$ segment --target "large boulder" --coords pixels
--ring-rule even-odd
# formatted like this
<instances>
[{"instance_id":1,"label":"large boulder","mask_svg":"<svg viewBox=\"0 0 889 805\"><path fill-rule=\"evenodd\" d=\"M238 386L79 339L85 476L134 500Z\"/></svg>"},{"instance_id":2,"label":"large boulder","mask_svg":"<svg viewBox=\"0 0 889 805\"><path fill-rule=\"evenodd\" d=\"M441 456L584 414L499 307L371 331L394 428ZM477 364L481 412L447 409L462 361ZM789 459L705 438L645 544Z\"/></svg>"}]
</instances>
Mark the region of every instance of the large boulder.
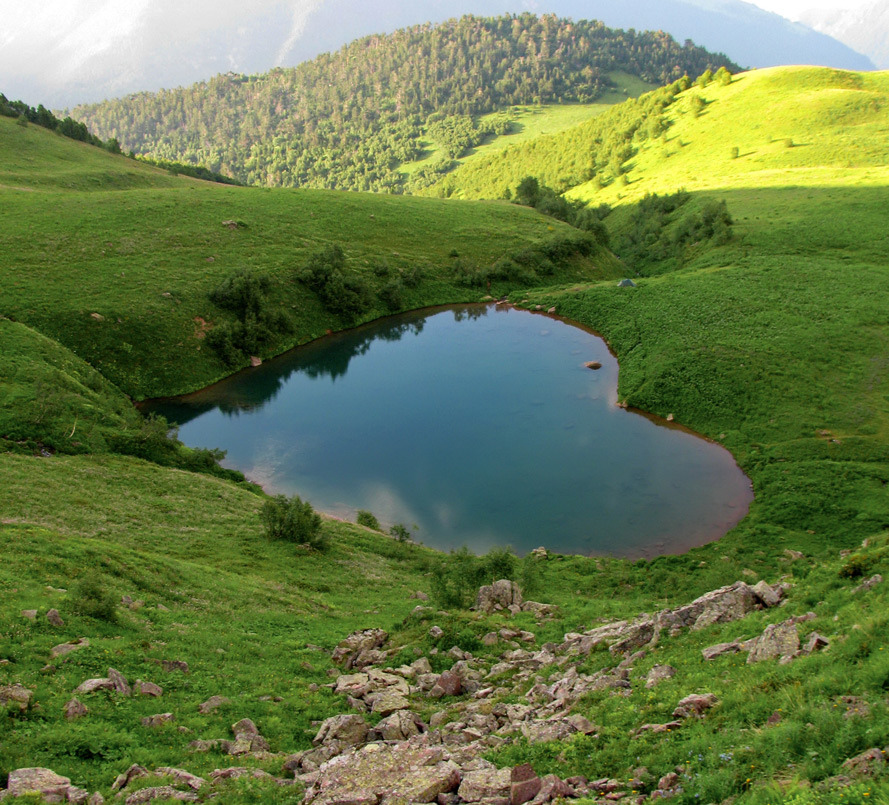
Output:
<instances>
[{"instance_id":1,"label":"large boulder","mask_svg":"<svg viewBox=\"0 0 889 805\"><path fill-rule=\"evenodd\" d=\"M379 722L374 729L374 734L384 741L405 741L416 735L426 732L429 728L418 715L408 710L399 710Z\"/></svg>"},{"instance_id":2,"label":"large boulder","mask_svg":"<svg viewBox=\"0 0 889 805\"><path fill-rule=\"evenodd\" d=\"M706 711L718 704L718 698L712 694L708 693L706 694L694 694L684 697L678 704L673 713L674 718L702 717Z\"/></svg>"},{"instance_id":3,"label":"large boulder","mask_svg":"<svg viewBox=\"0 0 889 805\"><path fill-rule=\"evenodd\" d=\"M510 769L483 768L465 773L457 793L460 798L467 802L475 802L492 799L510 798L512 785Z\"/></svg>"},{"instance_id":4,"label":"large boulder","mask_svg":"<svg viewBox=\"0 0 889 805\"><path fill-rule=\"evenodd\" d=\"M89 794L71 785L70 779L62 776L47 768L33 767L14 770L9 773L7 786L6 797L12 798L30 794L39 794L45 803L86 802Z\"/></svg>"},{"instance_id":5,"label":"large boulder","mask_svg":"<svg viewBox=\"0 0 889 805\"><path fill-rule=\"evenodd\" d=\"M343 805L347 803L374 805L395 805L399 803L432 803L440 795L455 791L462 780L459 767L445 757L443 750L437 747L412 746L410 742L395 744L370 744L355 752L344 754L330 760L320 766L317 779L306 789L304 801L308 805Z\"/></svg>"},{"instance_id":6,"label":"large boulder","mask_svg":"<svg viewBox=\"0 0 889 805\"><path fill-rule=\"evenodd\" d=\"M768 625L762 634L749 643L749 651L747 662L752 663L773 659L779 659L785 662L793 658L800 649L800 641L796 623L792 619L783 623Z\"/></svg>"},{"instance_id":7,"label":"large boulder","mask_svg":"<svg viewBox=\"0 0 889 805\"><path fill-rule=\"evenodd\" d=\"M370 727L360 715L339 715L326 719L322 724L313 741L314 746L324 745L337 741L354 746L359 746L365 744Z\"/></svg>"},{"instance_id":8,"label":"large boulder","mask_svg":"<svg viewBox=\"0 0 889 805\"><path fill-rule=\"evenodd\" d=\"M17 705L20 710L26 710L30 704L33 692L27 688L17 683L9 686L0 687L0 707L5 707L9 705Z\"/></svg>"},{"instance_id":9,"label":"large boulder","mask_svg":"<svg viewBox=\"0 0 889 805\"><path fill-rule=\"evenodd\" d=\"M495 582L491 585L484 586L479 589L475 605L476 610L489 614L498 611L509 609L510 605L521 607L523 601L521 591L518 585L510 580L502 579Z\"/></svg>"}]
</instances>

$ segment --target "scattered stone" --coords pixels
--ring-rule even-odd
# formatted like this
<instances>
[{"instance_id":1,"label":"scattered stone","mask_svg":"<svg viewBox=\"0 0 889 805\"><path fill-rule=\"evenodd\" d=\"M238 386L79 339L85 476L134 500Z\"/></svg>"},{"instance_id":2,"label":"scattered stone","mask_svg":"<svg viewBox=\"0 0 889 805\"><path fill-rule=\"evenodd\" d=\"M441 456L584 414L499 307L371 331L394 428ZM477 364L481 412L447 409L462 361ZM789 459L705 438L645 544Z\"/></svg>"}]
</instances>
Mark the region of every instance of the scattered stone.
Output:
<instances>
[{"instance_id":1,"label":"scattered stone","mask_svg":"<svg viewBox=\"0 0 889 805\"><path fill-rule=\"evenodd\" d=\"M652 689L662 682L676 675L676 669L669 665L655 665L648 673L645 684L646 688Z\"/></svg>"},{"instance_id":2,"label":"scattered stone","mask_svg":"<svg viewBox=\"0 0 889 805\"><path fill-rule=\"evenodd\" d=\"M625 278L618 282L618 287L625 288L630 288L637 287L635 283L631 279Z\"/></svg>"},{"instance_id":3,"label":"scattered stone","mask_svg":"<svg viewBox=\"0 0 889 805\"><path fill-rule=\"evenodd\" d=\"M741 643L736 641L718 644L702 649L702 655L705 660L712 660L724 655L732 653L737 653L741 651L742 647Z\"/></svg>"},{"instance_id":4,"label":"scattered stone","mask_svg":"<svg viewBox=\"0 0 889 805\"><path fill-rule=\"evenodd\" d=\"M426 602L430 600L428 595L425 593L420 591L416 591L409 595L410 599L419 600Z\"/></svg>"},{"instance_id":5,"label":"scattered stone","mask_svg":"<svg viewBox=\"0 0 889 805\"><path fill-rule=\"evenodd\" d=\"M428 727L419 716L408 710L400 710L381 720L373 730L374 734L384 741L405 741L416 735L422 734L428 731Z\"/></svg>"},{"instance_id":6,"label":"scattered stone","mask_svg":"<svg viewBox=\"0 0 889 805\"><path fill-rule=\"evenodd\" d=\"M883 576L877 573L852 590L853 593L857 593L862 591L866 591L883 582Z\"/></svg>"},{"instance_id":7,"label":"scattered stone","mask_svg":"<svg viewBox=\"0 0 889 805\"><path fill-rule=\"evenodd\" d=\"M747 660L749 664L774 659L779 659L783 662L789 662L800 649L800 642L796 622L791 620L767 626L762 635L751 642Z\"/></svg>"},{"instance_id":8,"label":"scattered stone","mask_svg":"<svg viewBox=\"0 0 889 805\"><path fill-rule=\"evenodd\" d=\"M680 721L672 721L664 724L644 724L637 730L635 734L638 735L646 732L650 732L654 734L660 734L674 731L681 728L682 724Z\"/></svg>"},{"instance_id":9,"label":"scattered stone","mask_svg":"<svg viewBox=\"0 0 889 805\"><path fill-rule=\"evenodd\" d=\"M199 705L199 712L202 714L208 714L213 712L218 708L222 706L231 704L231 701L227 697L216 695Z\"/></svg>"},{"instance_id":10,"label":"scattered stone","mask_svg":"<svg viewBox=\"0 0 889 805\"><path fill-rule=\"evenodd\" d=\"M801 650L802 653L809 654L826 649L830 644L829 640L817 632L812 632L809 636L805 644Z\"/></svg>"},{"instance_id":11,"label":"scattered stone","mask_svg":"<svg viewBox=\"0 0 889 805\"><path fill-rule=\"evenodd\" d=\"M18 705L20 710L25 711L29 706L34 692L18 683L8 686L0 687L0 707L5 707L11 704Z\"/></svg>"},{"instance_id":12,"label":"scattered stone","mask_svg":"<svg viewBox=\"0 0 889 805\"><path fill-rule=\"evenodd\" d=\"M530 764L523 764L512 769L510 775L510 805L521 805L534 799L541 790L542 782Z\"/></svg>"},{"instance_id":13,"label":"scattered stone","mask_svg":"<svg viewBox=\"0 0 889 805\"><path fill-rule=\"evenodd\" d=\"M187 662L176 660L161 660L160 663L165 672L179 671L186 674L189 673L189 667Z\"/></svg>"},{"instance_id":14,"label":"scattered stone","mask_svg":"<svg viewBox=\"0 0 889 805\"><path fill-rule=\"evenodd\" d=\"M51 650L50 657L54 659L80 649L89 647L90 643L87 638L81 638L76 640L54 646Z\"/></svg>"},{"instance_id":15,"label":"scattered stone","mask_svg":"<svg viewBox=\"0 0 889 805\"><path fill-rule=\"evenodd\" d=\"M70 721L84 716L88 714L88 708L84 705L76 698L72 698L65 706L64 711L65 718Z\"/></svg>"},{"instance_id":16,"label":"scattered stone","mask_svg":"<svg viewBox=\"0 0 889 805\"><path fill-rule=\"evenodd\" d=\"M383 629L369 629L354 632L338 644L333 653L332 658L335 663L348 669L365 667L374 663L380 653L378 649L388 640L388 635Z\"/></svg>"},{"instance_id":17,"label":"scattered stone","mask_svg":"<svg viewBox=\"0 0 889 805\"><path fill-rule=\"evenodd\" d=\"M444 633L443 629L437 626L434 626L429 629L428 634L433 640L439 639Z\"/></svg>"},{"instance_id":18,"label":"scattered stone","mask_svg":"<svg viewBox=\"0 0 889 805\"><path fill-rule=\"evenodd\" d=\"M249 718L245 718L232 725L231 729L235 737L234 744L230 746L229 753L233 755L241 755L259 752L270 752L269 744L261 734L253 721Z\"/></svg>"},{"instance_id":19,"label":"scattered stone","mask_svg":"<svg viewBox=\"0 0 889 805\"><path fill-rule=\"evenodd\" d=\"M177 784L186 785L194 791L198 791L207 782L204 779L181 769L170 767L159 767L155 770L155 774L172 777Z\"/></svg>"},{"instance_id":20,"label":"scattered stone","mask_svg":"<svg viewBox=\"0 0 889 805\"><path fill-rule=\"evenodd\" d=\"M509 798L511 793L511 771L507 769L498 769L491 767L465 773L457 791L457 795L466 802L476 802L491 799Z\"/></svg>"},{"instance_id":21,"label":"scattered stone","mask_svg":"<svg viewBox=\"0 0 889 805\"><path fill-rule=\"evenodd\" d=\"M887 763L886 758L886 750L882 750L878 748L872 748L854 757L847 760L843 763L843 769L849 774L856 777L869 777L874 776L885 769Z\"/></svg>"},{"instance_id":22,"label":"scattered stone","mask_svg":"<svg viewBox=\"0 0 889 805\"><path fill-rule=\"evenodd\" d=\"M522 595L519 586L513 581L502 579L491 584L481 587L478 592L474 609L488 614L506 609L513 605L521 607L522 603Z\"/></svg>"},{"instance_id":23,"label":"scattered stone","mask_svg":"<svg viewBox=\"0 0 889 805\"><path fill-rule=\"evenodd\" d=\"M366 741L370 727L360 715L338 715L325 720L312 742L316 746L329 744L335 741L354 746L363 745Z\"/></svg>"},{"instance_id":24,"label":"scattered stone","mask_svg":"<svg viewBox=\"0 0 889 805\"><path fill-rule=\"evenodd\" d=\"M142 805L153 802L155 800L167 800L188 801L192 802L197 801L198 795L192 791L187 792L179 790L171 786L167 785L142 789L128 796L125 801L125 805Z\"/></svg>"},{"instance_id":25,"label":"scattered stone","mask_svg":"<svg viewBox=\"0 0 889 805\"><path fill-rule=\"evenodd\" d=\"M64 622L59 613L58 610L53 608L49 610L46 614L46 618L49 623L54 626L59 627L64 626Z\"/></svg>"},{"instance_id":26,"label":"scattered stone","mask_svg":"<svg viewBox=\"0 0 889 805\"><path fill-rule=\"evenodd\" d=\"M442 673L438 678L435 684L428 694L430 698L441 698L444 696L457 696L461 694L463 690L463 680L461 676L453 670L449 670Z\"/></svg>"},{"instance_id":27,"label":"scattered stone","mask_svg":"<svg viewBox=\"0 0 889 805\"><path fill-rule=\"evenodd\" d=\"M798 551L790 549L785 549L784 554L792 561L800 560L805 558L804 554Z\"/></svg>"},{"instance_id":28,"label":"scattered stone","mask_svg":"<svg viewBox=\"0 0 889 805\"><path fill-rule=\"evenodd\" d=\"M664 791L674 789L680 784L680 776L675 772L670 772L659 779L657 787L659 791Z\"/></svg>"},{"instance_id":29,"label":"scattered stone","mask_svg":"<svg viewBox=\"0 0 889 805\"><path fill-rule=\"evenodd\" d=\"M74 692L82 694L87 694L95 692L99 690L114 690L114 683L107 677L105 678L94 678L86 680L77 687Z\"/></svg>"},{"instance_id":30,"label":"scattered stone","mask_svg":"<svg viewBox=\"0 0 889 805\"><path fill-rule=\"evenodd\" d=\"M144 696L157 697L161 697L163 693L163 689L157 684L150 682L138 681L137 684L139 694Z\"/></svg>"},{"instance_id":31,"label":"scattered stone","mask_svg":"<svg viewBox=\"0 0 889 805\"><path fill-rule=\"evenodd\" d=\"M57 774L50 769L37 767L18 769L10 772L8 777L7 788L4 793L6 797L13 798L30 794L38 794L46 803L73 802L86 802L88 793L71 785L70 779Z\"/></svg>"},{"instance_id":32,"label":"scattered stone","mask_svg":"<svg viewBox=\"0 0 889 805\"><path fill-rule=\"evenodd\" d=\"M132 690L125 677L120 672L113 668L108 668L108 678L112 685L115 691L127 697L132 696Z\"/></svg>"},{"instance_id":33,"label":"scattered stone","mask_svg":"<svg viewBox=\"0 0 889 805\"><path fill-rule=\"evenodd\" d=\"M32 610L22 610L21 615L28 620L32 621L36 621L38 610L34 609Z\"/></svg>"},{"instance_id":34,"label":"scattered stone","mask_svg":"<svg viewBox=\"0 0 889 805\"><path fill-rule=\"evenodd\" d=\"M701 718L705 712L715 706L719 701L715 695L709 693L707 694L694 694L687 696L679 702L673 713L674 718L684 719L682 718L696 717Z\"/></svg>"},{"instance_id":35,"label":"scattered stone","mask_svg":"<svg viewBox=\"0 0 889 805\"><path fill-rule=\"evenodd\" d=\"M145 767L137 764L132 764L126 771L116 777L112 785L112 790L117 791L121 790L129 785L132 780L147 776L149 772Z\"/></svg>"},{"instance_id":36,"label":"scattered stone","mask_svg":"<svg viewBox=\"0 0 889 805\"><path fill-rule=\"evenodd\" d=\"M386 717L398 711L407 709L411 706L409 700L401 693L396 690L391 689L387 689L372 695L371 711Z\"/></svg>"},{"instance_id":37,"label":"scattered stone","mask_svg":"<svg viewBox=\"0 0 889 805\"><path fill-rule=\"evenodd\" d=\"M544 546L540 546L534 549L530 552L532 556L536 559L540 559L544 560L548 558L548 554L547 550Z\"/></svg>"},{"instance_id":38,"label":"scattered stone","mask_svg":"<svg viewBox=\"0 0 889 805\"><path fill-rule=\"evenodd\" d=\"M173 721L175 716L171 713L162 713L142 718L141 721L142 725L151 728L157 728Z\"/></svg>"},{"instance_id":39,"label":"scattered stone","mask_svg":"<svg viewBox=\"0 0 889 805\"><path fill-rule=\"evenodd\" d=\"M598 361L592 361L585 363L586 368L593 370L598 370L602 368L602 363Z\"/></svg>"},{"instance_id":40,"label":"scattered stone","mask_svg":"<svg viewBox=\"0 0 889 805\"><path fill-rule=\"evenodd\" d=\"M855 717L867 718L870 714L870 706L867 701L858 696L848 695L839 698L838 702L840 706L844 706L846 709L843 715L844 719L849 719Z\"/></svg>"}]
</instances>

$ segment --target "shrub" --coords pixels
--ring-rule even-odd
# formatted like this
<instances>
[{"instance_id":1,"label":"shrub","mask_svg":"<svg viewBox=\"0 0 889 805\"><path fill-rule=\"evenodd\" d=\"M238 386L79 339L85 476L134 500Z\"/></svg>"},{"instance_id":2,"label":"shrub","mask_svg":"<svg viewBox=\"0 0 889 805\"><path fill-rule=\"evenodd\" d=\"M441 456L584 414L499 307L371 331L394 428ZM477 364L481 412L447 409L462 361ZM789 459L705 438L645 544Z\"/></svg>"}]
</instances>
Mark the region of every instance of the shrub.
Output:
<instances>
[{"instance_id":1,"label":"shrub","mask_svg":"<svg viewBox=\"0 0 889 805\"><path fill-rule=\"evenodd\" d=\"M283 495L278 495L266 501L261 509L260 516L268 537L306 545L317 550L324 550L327 546L327 537L321 533L321 518L314 510L310 503L302 501L297 495L289 498Z\"/></svg>"},{"instance_id":2,"label":"shrub","mask_svg":"<svg viewBox=\"0 0 889 805\"><path fill-rule=\"evenodd\" d=\"M389 534L399 542L408 542L411 537L411 532L403 523L396 523L389 529Z\"/></svg>"},{"instance_id":3,"label":"shrub","mask_svg":"<svg viewBox=\"0 0 889 805\"><path fill-rule=\"evenodd\" d=\"M364 510L359 510L357 514L357 523L368 528L378 531L382 531L379 521L370 511Z\"/></svg>"},{"instance_id":4,"label":"shrub","mask_svg":"<svg viewBox=\"0 0 889 805\"><path fill-rule=\"evenodd\" d=\"M855 554L848 557L846 561L839 571L840 578L857 578L866 574L874 566L874 561L872 557L861 554Z\"/></svg>"},{"instance_id":5,"label":"shrub","mask_svg":"<svg viewBox=\"0 0 889 805\"><path fill-rule=\"evenodd\" d=\"M117 623L116 600L97 573L91 573L78 580L69 596L69 604L72 611L78 614L112 623Z\"/></svg>"}]
</instances>

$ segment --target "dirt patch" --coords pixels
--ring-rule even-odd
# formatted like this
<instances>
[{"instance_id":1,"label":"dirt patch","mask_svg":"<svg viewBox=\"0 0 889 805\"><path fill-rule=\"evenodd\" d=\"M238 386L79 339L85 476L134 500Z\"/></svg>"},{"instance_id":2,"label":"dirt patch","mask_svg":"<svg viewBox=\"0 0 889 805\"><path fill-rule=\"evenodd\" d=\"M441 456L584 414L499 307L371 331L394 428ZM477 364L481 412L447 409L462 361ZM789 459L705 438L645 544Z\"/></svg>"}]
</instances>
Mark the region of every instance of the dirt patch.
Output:
<instances>
[{"instance_id":1,"label":"dirt patch","mask_svg":"<svg viewBox=\"0 0 889 805\"><path fill-rule=\"evenodd\" d=\"M205 338L208 331L214 326L201 317L196 315L193 320L196 325L194 336L196 339L201 340Z\"/></svg>"}]
</instances>

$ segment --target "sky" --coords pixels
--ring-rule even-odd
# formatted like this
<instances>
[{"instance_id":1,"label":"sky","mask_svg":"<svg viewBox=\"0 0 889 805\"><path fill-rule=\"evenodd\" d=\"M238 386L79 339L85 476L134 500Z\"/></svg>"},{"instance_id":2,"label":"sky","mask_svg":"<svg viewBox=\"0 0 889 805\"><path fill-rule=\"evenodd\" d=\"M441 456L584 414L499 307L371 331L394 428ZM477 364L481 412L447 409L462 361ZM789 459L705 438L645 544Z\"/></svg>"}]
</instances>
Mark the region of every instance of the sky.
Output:
<instances>
[{"instance_id":1,"label":"sky","mask_svg":"<svg viewBox=\"0 0 889 805\"><path fill-rule=\"evenodd\" d=\"M145 88L173 87L226 71L260 72L276 64L289 64L288 55L314 9L326 0L212 0L40 0L36 2L0 0L0 90L16 97L39 100L56 109L81 101L89 101L123 94L144 86L145 76L151 76L153 86ZM753 0L756 5L792 19L813 8L849 8L864 5L874 0ZM721 0L690 0L695 3L719 5ZM268 42L269 31L274 31L275 42ZM546 5L545 0L527 6Z\"/></svg>"}]
</instances>

